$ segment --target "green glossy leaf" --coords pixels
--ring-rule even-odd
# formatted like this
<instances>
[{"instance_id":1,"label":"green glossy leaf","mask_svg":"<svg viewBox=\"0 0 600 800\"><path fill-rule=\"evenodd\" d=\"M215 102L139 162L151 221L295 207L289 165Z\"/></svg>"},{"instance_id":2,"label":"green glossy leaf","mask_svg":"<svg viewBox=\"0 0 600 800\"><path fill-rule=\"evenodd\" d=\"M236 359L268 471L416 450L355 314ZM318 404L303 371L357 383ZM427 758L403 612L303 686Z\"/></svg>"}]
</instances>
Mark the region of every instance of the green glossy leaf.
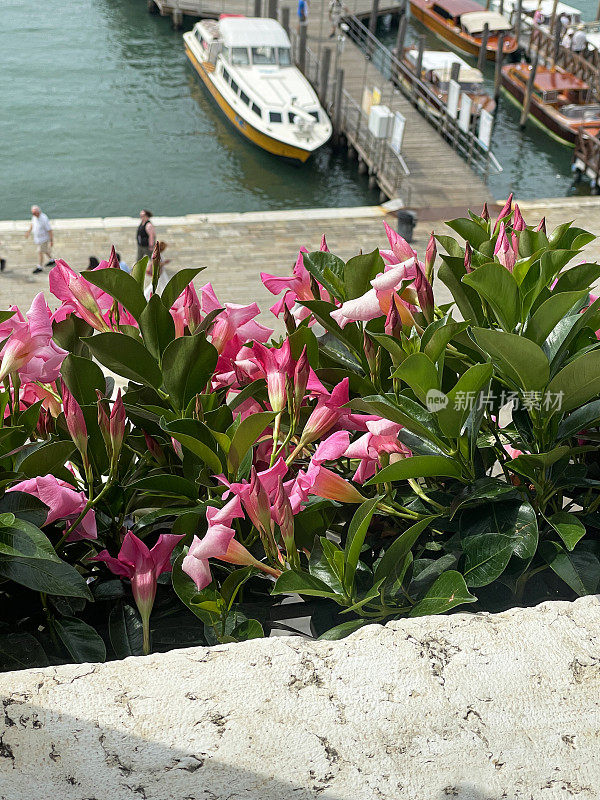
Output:
<instances>
[{"instance_id":1,"label":"green glossy leaf","mask_svg":"<svg viewBox=\"0 0 600 800\"><path fill-rule=\"evenodd\" d=\"M463 577L458 571L448 570L437 579L427 593L411 610L409 616L414 617L438 614L444 613L459 605L476 602L477 598L470 593Z\"/></svg>"},{"instance_id":2,"label":"green glossy leaf","mask_svg":"<svg viewBox=\"0 0 600 800\"><path fill-rule=\"evenodd\" d=\"M372 288L370 282L379 274L384 272L385 267L385 263L377 248L370 253L356 256L350 259L346 264L343 272L345 288L346 299L351 300L360 297Z\"/></svg>"},{"instance_id":3,"label":"green glossy leaf","mask_svg":"<svg viewBox=\"0 0 600 800\"><path fill-rule=\"evenodd\" d=\"M344 554L345 558L344 583L347 592L351 595L351 592L360 555L373 515L381 498L380 495L368 500L361 504L354 514L349 527L346 541Z\"/></svg>"},{"instance_id":4,"label":"green glossy leaf","mask_svg":"<svg viewBox=\"0 0 600 800\"><path fill-rule=\"evenodd\" d=\"M427 400L427 394L431 389L439 390L439 379L437 370L434 364L428 356L424 353L419 352L408 356L393 373L393 377L400 378L412 388L418 398L425 404Z\"/></svg>"},{"instance_id":5,"label":"green glossy leaf","mask_svg":"<svg viewBox=\"0 0 600 800\"><path fill-rule=\"evenodd\" d=\"M187 553L187 547L175 560L172 569L172 584L177 595L184 604L200 619L207 625L211 625L220 619L223 608L222 600L220 607L217 600L221 600L214 590L208 587L199 592L194 582L182 569L182 563Z\"/></svg>"},{"instance_id":6,"label":"green glossy leaf","mask_svg":"<svg viewBox=\"0 0 600 800\"><path fill-rule=\"evenodd\" d=\"M542 390L546 385L549 378L549 363L543 351L533 342L523 337L499 331L480 328L473 328L473 334L477 343L485 352L489 354L500 373L518 387L524 390Z\"/></svg>"},{"instance_id":7,"label":"green glossy leaf","mask_svg":"<svg viewBox=\"0 0 600 800\"><path fill-rule=\"evenodd\" d=\"M559 277L557 282L553 289L553 292L570 292L585 289L589 290L592 286L600 277L600 266L596 263L584 263L575 266L567 270Z\"/></svg>"},{"instance_id":8,"label":"green glossy leaf","mask_svg":"<svg viewBox=\"0 0 600 800\"><path fill-rule=\"evenodd\" d=\"M162 363L164 385L170 396L176 408L183 410L195 395L204 393L214 371L218 356L216 348L202 336L186 336L176 339L170 343L164 352Z\"/></svg>"},{"instance_id":9,"label":"green glossy leaf","mask_svg":"<svg viewBox=\"0 0 600 800\"><path fill-rule=\"evenodd\" d=\"M440 446L443 436L435 416L420 404L403 395L370 395L360 399L352 400L350 405L354 409L371 414L376 414L393 422L400 423L411 432Z\"/></svg>"},{"instance_id":10,"label":"green glossy leaf","mask_svg":"<svg viewBox=\"0 0 600 800\"><path fill-rule=\"evenodd\" d=\"M487 535L504 539L501 546L510 544L512 551L518 557L525 560L530 559L535 555L538 542L538 531L536 513L530 503L517 500L505 500L500 503L492 503L488 505L465 510L458 517L460 535L466 552L468 540Z\"/></svg>"},{"instance_id":11,"label":"green glossy leaf","mask_svg":"<svg viewBox=\"0 0 600 800\"><path fill-rule=\"evenodd\" d=\"M581 299L586 296L587 291L575 291L573 292L553 293L551 297L541 304L530 319L525 332L526 336L537 344L542 345L550 333L554 330L556 326Z\"/></svg>"},{"instance_id":12,"label":"green glossy leaf","mask_svg":"<svg viewBox=\"0 0 600 800\"><path fill-rule=\"evenodd\" d=\"M319 251L309 253L303 253L303 259L304 265L310 274L314 276L319 283L334 297L341 300L345 300L344 272L345 268L344 262L332 253Z\"/></svg>"},{"instance_id":13,"label":"green glossy leaf","mask_svg":"<svg viewBox=\"0 0 600 800\"><path fill-rule=\"evenodd\" d=\"M198 420L190 418L176 420L167 424L161 424L161 427L184 446L201 459L214 473L219 474L224 470L216 450L216 443L209 429Z\"/></svg>"},{"instance_id":14,"label":"green glossy leaf","mask_svg":"<svg viewBox=\"0 0 600 800\"><path fill-rule=\"evenodd\" d=\"M548 384L547 391L550 395L555 397L560 396L562 400L560 407L561 412L566 412L583 405L600 394L600 350L594 350L583 355L568 363Z\"/></svg>"},{"instance_id":15,"label":"green glossy leaf","mask_svg":"<svg viewBox=\"0 0 600 800\"><path fill-rule=\"evenodd\" d=\"M75 446L72 441L56 440L40 447L26 456L18 466L19 471L23 473L26 478L32 478L43 475L54 474L60 468L62 468L69 457L75 451Z\"/></svg>"},{"instance_id":16,"label":"green glossy leaf","mask_svg":"<svg viewBox=\"0 0 600 800\"><path fill-rule=\"evenodd\" d=\"M396 462L384 468L364 484L365 486L422 477L446 477L462 479L462 471L459 463L450 457L438 456L413 456Z\"/></svg>"},{"instance_id":17,"label":"green glossy leaf","mask_svg":"<svg viewBox=\"0 0 600 800\"><path fill-rule=\"evenodd\" d=\"M95 629L77 617L62 617L53 620L53 628L75 663L102 662L106 661L106 650L104 642Z\"/></svg>"},{"instance_id":18,"label":"green glossy leaf","mask_svg":"<svg viewBox=\"0 0 600 800\"><path fill-rule=\"evenodd\" d=\"M177 299L189 284L205 267L199 268L188 268L179 270L171 277L161 295L161 300L168 311Z\"/></svg>"},{"instance_id":19,"label":"green glossy leaf","mask_svg":"<svg viewBox=\"0 0 600 800\"><path fill-rule=\"evenodd\" d=\"M265 634L262 626L258 620L254 619L248 619L243 621L232 630L231 635L236 641L246 641L252 639L264 638Z\"/></svg>"},{"instance_id":20,"label":"green glossy leaf","mask_svg":"<svg viewBox=\"0 0 600 800\"><path fill-rule=\"evenodd\" d=\"M510 272L503 266L495 262L491 262L462 277L462 282L476 290L481 297L485 299L491 307L501 327L507 332L513 331L520 318L521 307L519 289L518 285Z\"/></svg>"},{"instance_id":21,"label":"green glossy leaf","mask_svg":"<svg viewBox=\"0 0 600 800\"><path fill-rule=\"evenodd\" d=\"M374 581L377 582L384 578L388 578L397 567L402 565L406 557L422 533L436 517L430 516L419 521L398 536L388 548L377 565L374 575Z\"/></svg>"},{"instance_id":22,"label":"green glossy leaf","mask_svg":"<svg viewBox=\"0 0 600 800\"><path fill-rule=\"evenodd\" d=\"M557 439L559 440L572 437L590 427L597 425L600 420L600 400L595 400L580 407L575 410L561 422L558 428Z\"/></svg>"},{"instance_id":23,"label":"green glossy leaf","mask_svg":"<svg viewBox=\"0 0 600 800\"><path fill-rule=\"evenodd\" d=\"M194 501L198 501L198 486L193 482L180 476L173 474L160 474L162 475L149 476L136 480L131 483L126 485L126 488L149 493L150 494L165 494L188 498Z\"/></svg>"},{"instance_id":24,"label":"green glossy leaf","mask_svg":"<svg viewBox=\"0 0 600 800\"><path fill-rule=\"evenodd\" d=\"M344 638L369 623L369 620L358 618L359 619L349 620L338 625L330 629L318 637L318 640L336 641Z\"/></svg>"},{"instance_id":25,"label":"green glossy leaf","mask_svg":"<svg viewBox=\"0 0 600 800\"><path fill-rule=\"evenodd\" d=\"M468 328L469 322L460 322L448 321L442 326L437 328L428 340L425 345L421 345L424 352L433 362L436 362L444 352L447 346L455 336Z\"/></svg>"},{"instance_id":26,"label":"green glossy leaf","mask_svg":"<svg viewBox=\"0 0 600 800\"><path fill-rule=\"evenodd\" d=\"M541 543L539 551L541 556L556 574L579 596L594 594L598 591L600 572L600 561L593 553L584 550L568 553L556 542L547 541Z\"/></svg>"},{"instance_id":27,"label":"green glossy leaf","mask_svg":"<svg viewBox=\"0 0 600 800\"><path fill-rule=\"evenodd\" d=\"M485 476L465 486L453 501L451 506L452 512L452 516L463 507L470 505L479 505L508 499L507 495L514 495L516 492L515 487L502 480Z\"/></svg>"},{"instance_id":28,"label":"green glossy leaf","mask_svg":"<svg viewBox=\"0 0 600 800\"><path fill-rule=\"evenodd\" d=\"M339 601L341 597L332 591L327 584L315 577L307 573L287 570L278 578L272 590L272 594L296 594L328 598Z\"/></svg>"},{"instance_id":29,"label":"green glossy leaf","mask_svg":"<svg viewBox=\"0 0 600 800\"><path fill-rule=\"evenodd\" d=\"M512 538L495 532L472 536L465 540L464 545L465 562L463 571L466 583L469 587L478 587L487 585L500 576L504 571L514 551Z\"/></svg>"},{"instance_id":30,"label":"green glossy leaf","mask_svg":"<svg viewBox=\"0 0 600 800\"><path fill-rule=\"evenodd\" d=\"M55 561L48 558L37 558L26 556L0 555L0 575L35 591L55 595L63 595L67 597L81 597L92 600L92 596L83 577L70 565L62 561Z\"/></svg>"},{"instance_id":31,"label":"green glossy leaf","mask_svg":"<svg viewBox=\"0 0 600 800\"><path fill-rule=\"evenodd\" d=\"M140 316L139 323L145 346L158 361L167 347L175 338L175 325L171 315L162 302L158 295L152 295Z\"/></svg>"},{"instance_id":32,"label":"green glossy leaf","mask_svg":"<svg viewBox=\"0 0 600 800\"><path fill-rule=\"evenodd\" d=\"M0 636L0 671L13 671L38 667L44 667L49 665L49 660L42 646L34 636L28 633L11 633Z\"/></svg>"},{"instance_id":33,"label":"green glossy leaf","mask_svg":"<svg viewBox=\"0 0 600 800\"><path fill-rule=\"evenodd\" d=\"M140 316L146 305L146 300L142 290L136 280L130 274L120 269L114 268L86 271L84 278L110 295L129 311L138 322Z\"/></svg>"},{"instance_id":34,"label":"green glossy leaf","mask_svg":"<svg viewBox=\"0 0 600 800\"><path fill-rule=\"evenodd\" d=\"M241 463L246 454L257 442L265 430L273 421L275 417L275 412L260 412L244 418L239 425L232 438L228 454L228 467L230 474L236 476Z\"/></svg>"},{"instance_id":35,"label":"green glossy leaf","mask_svg":"<svg viewBox=\"0 0 600 800\"><path fill-rule=\"evenodd\" d=\"M91 405L97 402L96 388L104 395L106 391L106 379L100 367L91 359L69 354L62 363L61 370L61 376L71 393L80 405Z\"/></svg>"},{"instance_id":36,"label":"green glossy leaf","mask_svg":"<svg viewBox=\"0 0 600 800\"><path fill-rule=\"evenodd\" d=\"M486 363L484 364L476 364L468 368L460 377L456 384L447 394L448 404L437 411L437 417L441 428L445 435L456 439L461 433L465 421L478 402L480 391L490 382L493 372L492 364Z\"/></svg>"},{"instance_id":37,"label":"green glossy leaf","mask_svg":"<svg viewBox=\"0 0 600 800\"><path fill-rule=\"evenodd\" d=\"M97 334L84 340L92 353L105 367L121 376L158 389L162 382L162 375L158 363L140 340L118 333L109 332Z\"/></svg>"},{"instance_id":38,"label":"green glossy leaf","mask_svg":"<svg viewBox=\"0 0 600 800\"><path fill-rule=\"evenodd\" d=\"M573 514L565 511L561 511L548 518L548 522L560 537L566 546L568 551L572 551L577 543L586 533L586 529L582 522Z\"/></svg>"},{"instance_id":39,"label":"green glossy leaf","mask_svg":"<svg viewBox=\"0 0 600 800\"><path fill-rule=\"evenodd\" d=\"M21 520L28 522L37 528L41 527L45 522L48 515L48 508L43 502L33 495L24 492L16 491L12 491L4 494L0 501L0 513L12 513Z\"/></svg>"},{"instance_id":40,"label":"green glossy leaf","mask_svg":"<svg viewBox=\"0 0 600 800\"><path fill-rule=\"evenodd\" d=\"M459 218L446 222L446 225L459 234L464 239L469 242L474 249L478 250L483 243L488 241L490 237L486 226L478 223L471 219L465 218Z\"/></svg>"},{"instance_id":41,"label":"green glossy leaf","mask_svg":"<svg viewBox=\"0 0 600 800\"><path fill-rule=\"evenodd\" d=\"M482 324L483 320L482 304L480 298L475 290L462 282L462 278L467 274L464 266L463 259L450 259L446 258L438 270L438 277L449 289L463 318L472 324Z\"/></svg>"},{"instance_id":42,"label":"green glossy leaf","mask_svg":"<svg viewBox=\"0 0 600 800\"><path fill-rule=\"evenodd\" d=\"M110 642L117 658L121 659L131 656L139 656L143 654L143 625L137 609L129 603L119 601L111 609L109 616L108 625Z\"/></svg>"}]
</instances>

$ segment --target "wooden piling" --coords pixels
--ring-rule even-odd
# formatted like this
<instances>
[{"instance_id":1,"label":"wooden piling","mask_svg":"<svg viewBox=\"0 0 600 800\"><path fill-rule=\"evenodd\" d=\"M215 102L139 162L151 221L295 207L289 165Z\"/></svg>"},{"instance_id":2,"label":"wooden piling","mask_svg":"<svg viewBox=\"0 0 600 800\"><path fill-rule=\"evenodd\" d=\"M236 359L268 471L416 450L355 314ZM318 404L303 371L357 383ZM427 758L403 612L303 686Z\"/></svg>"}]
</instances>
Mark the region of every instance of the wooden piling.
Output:
<instances>
[{"instance_id":1,"label":"wooden piling","mask_svg":"<svg viewBox=\"0 0 600 800\"><path fill-rule=\"evenodd\" d=\"M600 21L600 2L599 2L597 10L595 19L597 20L595 21Z\"/></svg>"},{"instance_id":2,"label":"wooden piling","mask_svg":"<svg viewBox=\"0 0 600 800\"><path fill-rule=\"evenodd\" d=\"M406 13L404 13L400 18L396 40L395 51L396 58L402 60L405 39L408 21Z\"/></svg>"},{"instance_id":3,"label":"wooden piling","mask_svg":"<svg viewBox=\"0 0 600 800\"><path fill-rule=\"evenodd\" d=\"M149 13L154 14L158 13L158 8L154 0L147 0L147 8L149 12Z\"/></svg>"},{"instance_id":4,"label":"wooden piling","mask_svg":"<svg viewBox=\"0 0 600 800\"><path fill-rule=\"evenodd\" d=\"M556 66L558 60L560 48L560 44L562 36L562 24L559 18L556 23L554 34L553 49L553 60L552 62L553 66Z\"/></svg>"},{"instance_id":5,"label":"wooden piling","mask_svg":"<svg viewBox=\"0 0 600 800\"><path fill-rule=\"evenodd\" d=\"M307 23L301 23L299 27L299 37L297 59L297 65L301 72L305 74L306 64L307 31Z\"/></svg>"},{"instance_id":6,"label":"wooden piling","mask_svg":"<svg viewBox=\"0 0 600 800\"><path fill-rule=\"evenodd\" d=\"M517 46L519 43L520 36L521 32L522 12L522 0L517 0L516 10L515 29L515 37L517 41Z\"/></svg>"},{"instance_id":7,"label":"wooden piling","mask_svg":"<svg viewBox=\"0 0 600 800\"><path fill-rule=\"evenodd\" d=\"M277 20L278 18L278 0L268 0L268 12L267 17Z\"/></svg>"},{"instance_id":8,"label":"wooden piling","mask_svg":"<svg viewBox=\"0 0 600 800\"><path fill-rule=\"evenodd\" d=\"M522 130L525 126L529 111L533 89L538 63L538 55L536 54L530 68L530 73L528 78L519 125Z\"/></svg>"},{"instance_id":9,"label":"wooden piling","mask_svg":"<svg viewBox=\"0 0 600 800\"><path fill-rule=\"evenodd\" d=\"M550 22L550 32L553 33L555 25L556 19L558 0L553 0L553 4Z\"/></svg>"},{"instance_id":10,"label":"wooden piling","mask_svg":"<svg viewBox=\"0 0 600 800\"><path fill-rule=\"evenodd\" d=\"M336 139L336 144L339 144L341 136L341 118L343 93L344 69L338 68L336 75L335 100L334 103L334 128Z\"/></svg>"},{"instance_id":11,"label":"wooden piling","mask_svg":"<svg viewBox=\"0 0 600 800\"><path fill-rule=\"evenodd\" d=\"M262 15L262 0L254 0L254 16L257 17L261 17Z\"/></svg>"},{"instance_id":12,"label":"wooden piling","mask_svg":"<svg viewBox=\"0 0 600 800\"><path fill-rule=\"evenodd\" d=\"M172 14L172 25L175 30L180 30L183 25L183 12L179 9L173 9Z\"/></svg>"},{"instance_id":13,"label":"wooden piling","mask_svg":"<svg viewBox=\"0 0 600 800\"><path fill-rule=\"evenodd\" d=\"M319 95L321 103L324 107L327 105L327 94L330 66L332 53L331 48L325 47L322 52L322 58L319 71Z\"/></svg>"},{"instance_id":14,"label":"wooden piling","mask_svg":"<svg viewBox=\"0 0 600 800\"><path fill-rule=\"evenodd\" d=\"M489 25L486 23L483 30L480 48L478 56L477 67L482 72L486 60L487 52L487 47L489 36Z\"/></svg>"},{"instance_id":15,"label":"wooden piling","mask_svg":"<svg viewBox=\"0 0 600 800\"><path fill-rule=\"evenodd\" d=\"M416 77L420 80L422 79L422 67L425 45L425 35L418 36L418 50L417 57L415 65L415 73Z\"/></svg>"},{"instance_id":16,"label":"wooden piling","mask_svg":"<svg viewBox=\"0 0 600 800\"><path fill-rule=\"evenodd\" d=\"M504 32L499 32L498 36L496 60L495 67L494 90L494 98L497 104L500 93L502 72L501 72L503 63L504 53Z\"/></svg>"},{"instance_id":17,"label":"wooden piling","mask_svg":"<svg viewBox=\"0 0 600 800\"><path fill-rule=\"evenodd\" d=\"M285 6L281 8L281 23L289 38L290 34L290 10L289 6Z\"/></svg>"},{"instance_id":18,"label":"wooden piling","mask_svg":"<svg viewBox=\"0 0 600 800\"><path fill-rule=\"evenodd\" d=\"M458 81L460 73L460 63L456 62L453 62L451 66L450 79L455 81L456 82Z\"/></svg>"},{"instance_id":19,"label":"wooden piling","mask_svg":"<svg viewBox=\"0 0 600 800\"><path fill-rule=\"evenodd\" d=\"M379 12L379 0L373 0L372 5L371 12L369 20L369 31L373 34L375 34L377 25L377 21Z\"/></svg>"},{"instance_id":20,"label":"wooden piling","mask_svg":"<svg viewBox=\"0 0 600 800\"><path fill-rule=\"evenodd\" d=\"M504 0L499 0L499 12L502 16L504 13Z\"/></svg>"}]
</instances>

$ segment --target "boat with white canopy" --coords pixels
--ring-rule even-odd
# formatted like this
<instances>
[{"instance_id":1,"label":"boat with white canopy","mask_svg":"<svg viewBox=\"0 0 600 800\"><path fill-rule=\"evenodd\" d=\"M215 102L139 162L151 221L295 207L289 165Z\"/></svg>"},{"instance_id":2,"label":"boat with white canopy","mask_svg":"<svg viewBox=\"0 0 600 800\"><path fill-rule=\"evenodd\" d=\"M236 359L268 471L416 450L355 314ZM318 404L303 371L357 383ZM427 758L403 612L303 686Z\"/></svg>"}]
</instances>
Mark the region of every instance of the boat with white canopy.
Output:
<instances>
[{"instance_id":1,"label":"boat with white canopy","mask_svg":"<svg viewBox=\"0 0 600 800\"><path fill-rule=\"evenodd\" d=\"M332 125L309 82L292 63L290 41L284 29L276 20L266 18L224 17L217 20L206 20L196 23L192 31L184 34L183 39L188 57L207 88L227 118L243 136L269 153L303 163L314 152L328 141L332 133Z\"/></svg>"}]
</instances>

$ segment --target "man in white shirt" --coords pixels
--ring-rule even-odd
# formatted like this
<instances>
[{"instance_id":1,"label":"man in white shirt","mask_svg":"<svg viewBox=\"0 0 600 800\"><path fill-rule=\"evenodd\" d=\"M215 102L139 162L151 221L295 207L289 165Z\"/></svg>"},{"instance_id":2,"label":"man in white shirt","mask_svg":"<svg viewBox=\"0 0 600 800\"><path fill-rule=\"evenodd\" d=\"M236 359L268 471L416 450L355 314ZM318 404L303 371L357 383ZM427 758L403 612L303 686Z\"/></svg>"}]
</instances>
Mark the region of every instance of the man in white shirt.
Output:
<instances>
[{"instance_id":1,"label":"man in white shirt","mask_svg":"<svg viewBox=\"0 0 600 800\"><path fill-rule=\"evenodd\" d=\"M38 263L32 272L35 274L43 272L43 265L45 255L50 263L52 259L53 231L49 220L46 214L42 212L39 206L35 205L31 209L32 216L31 223L26 234L26 239L33 232L33 240L37 247L38 251Z\"/></svg>"},{"instance_id":2,"label":"man in white shirt","mask_svg":"<svg viewBox=\"0 0 600 800\"><path fill-rule=\"evenodd\" d=\"M583 25L579 25L573 35L571 42L571 50L576 53L583 54L587 47L587 39Z\"/></svg>"}]
</instances>

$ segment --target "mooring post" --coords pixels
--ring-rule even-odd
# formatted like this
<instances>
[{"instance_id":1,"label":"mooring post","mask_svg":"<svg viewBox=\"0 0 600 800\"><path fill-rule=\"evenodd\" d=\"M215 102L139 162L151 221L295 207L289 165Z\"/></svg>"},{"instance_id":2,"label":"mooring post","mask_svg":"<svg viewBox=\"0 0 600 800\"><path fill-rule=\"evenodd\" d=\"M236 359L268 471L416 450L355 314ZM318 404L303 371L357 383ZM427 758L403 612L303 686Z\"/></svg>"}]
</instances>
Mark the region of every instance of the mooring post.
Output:
<instances>
[{"instance_id":1,"label":"mooring post","mask_svg":"<svg viewBox=\"0 0 600 800\"><path fill-rule=\"evenodd\" d=\"M600 2L599 2L596 15L595 20L598 21L600 20Z\"/></svg>"},{"instance_id":2,"label":"mooring post","mask_svg":"<svg viewBox=\"0 0 600 800\"><path fill-rule=\"evenodd\" d=\"M322 57L320 67L320 73L319 92L321 103L325 108L327 102L327 95L329 75L332 53L331 48L325 47L322 52Z\"/></svg>"},{"instance_id":3,"label":"mooring post","mask_svg":"<svg viewBox=\"0 0 600 800\"><path fill-rule=\"evenodd\" d=\"M531 65L524 98L522 111L519 124L521 129L525 127L530 105L538 62L538 55L537 52Z\"/></svg>"},{"instance_id":4,"label":"mooring post","mask_svg":"<svg viewBox=\"0 0 600 800\"><path fill-rule=\"evenodd\" d=\"M373 0L369 22L369 31L373 34L375 34L376 30L379 11L379 0Z\"/></svg>"},{"instance_id":5,"label":"mooring post","mask_svg":"<svg viewBox=\"0 0 600 800\"><path fill-rule=\"evenodd\" d=\"M289 6L285 6L281 8L281 24L289 38L290 35L290 10Z\"/></svg>"},{"instance_id":6,"label":"mooring post","mask_svg":"<svg viewBox=\"0 0 600 800\"><path fill-rule=\"evenodd\" d=\"M343 92L344 70L339 68L336 75L336 86L334 108L334 129L336 133L336 144L339 144L341 137L341 127L342 105Z\"/></svg>"},{"instance_id":7,"label":"mooring post","mask_svg":"<svg viewBox=\"0 0 600 800\"><path fill-rule=\"evenodd\" d=\"M408 20L405 12L400 18L396 41L395 52L396 58L401 61L403 57L404 42L406 35Z\"/></svg>"},{"instance_id":8,"label":"mooring post","mask_svg":"<svg viewBox=\"0 0 600 800\"><path fill-rule=\"evenodd\" d=\"M456 81L456 83L459 79L460 71L460 63L456 62L453 62L451 66L450 79Z\"/></svg>"},{"instance_id":9,"label":"mooring post","mask_svg":"<svg viewBox=\"0 0 600 800\"><path fill-rule=\"evenodd\" d=\"M553 66L556 66L558 60L560 49L560 45L562 37L562 22L558 18L556 25L554 33L553 62Z\"/></svg>"},{"instance_id":10,"label":"mooring post","mask_svg":"<svg viewBox=\"0 0 600 800\"><path fill-rule=\"evenodd\" d=\"M478 56L477 67L482 72L486 60L487 52L487 47L489 36L489 25L486 23L483 30L479 52Z\"/></svg>"},{"instance_id":11,"label":"mooring post","mask_svg":"<svg viewBox=\"0 0 600 800\"><path fill-rule=\"evenodd\" d=\"M172 14L172 25L175 30L181 29L183 22L183 13L179 8L173 9Z\"/></svg>"},{"instance_id":12,"label":"mooring post","mask_svg":"<svg viewBox=\"0 0 600 800\"><path fill-rule=\"evenodd\" d=\"M262 0L254 0L254 16L257 17L261 17L262 15Z\"/></svg>"},{"instance_id":13,"label":"mooring post","mask_svg":"<svg viewBox=\"0 0 600 800\"><path fill-rule=\"evenodd\" d=\"M553 4L550 22L550 33L554 32L554 26L555 26L557 10L558 0L553 0Z\"/></svg>"},{"instance_id":14,"label":"mooring post","mask_svg":"<svg viewBox=\"0 0 600 800\"><path fill-rule=\"evenodd\" d=\"M268 17L277 20L278 18L278 0L268 0Z\"/></svg>"},{"instance_id":15,"label":"mooring post","mask_svg":"<svg viewBox=\"0 0 600 800\"><path fill-rule=\"evenodd\" d=\"M415 75L418 79L420 81L422 77L422 67L425 45L425 35L418 36L418 46L417 59L415 65Z\"/></svg>"},{"instance_id":16,"label":"mooring post","mask_svg":"<svg viewBox=\"0 0 600 800\"><path fill-rule=\"evenodd\" d=\"M504 0L499 0L499 12L502 16L504 13Z\"/></svg>"},{"instance_id":17,"label":"mooring post","mask_svg":"<svg viewBox=\"0 0 600 800\"><path fill-rule=\"evenodd\" d=\"M497 104L500 93L503 60L504 56L504 32L499 32L497 43L497 50L495 68L494 91L494 98Z\"/></svg>"},{"instance_id":18,"label":"mooring post","mask_svg":"<svg viewBox=\"0 0 600 800\"><path fill-rule=\"evenodd\" d=\"M515 26L514 26L516 42L517 42L517 48L519 45L520 36L521 32L522 12L522 0L517 0L515 16Z\"/></svg>"},{"instance_id":19,"label":"mooring post","mask_svg":"<svg viewBox=\"0 0 600 800\"><path fill-rule=\"evenodd\" d=\"M304 22L299 25L299 40L297 58L297 65L301 72L305 74L306 64L307 31L307 23Z\"/></svg>"}]
</instances>

